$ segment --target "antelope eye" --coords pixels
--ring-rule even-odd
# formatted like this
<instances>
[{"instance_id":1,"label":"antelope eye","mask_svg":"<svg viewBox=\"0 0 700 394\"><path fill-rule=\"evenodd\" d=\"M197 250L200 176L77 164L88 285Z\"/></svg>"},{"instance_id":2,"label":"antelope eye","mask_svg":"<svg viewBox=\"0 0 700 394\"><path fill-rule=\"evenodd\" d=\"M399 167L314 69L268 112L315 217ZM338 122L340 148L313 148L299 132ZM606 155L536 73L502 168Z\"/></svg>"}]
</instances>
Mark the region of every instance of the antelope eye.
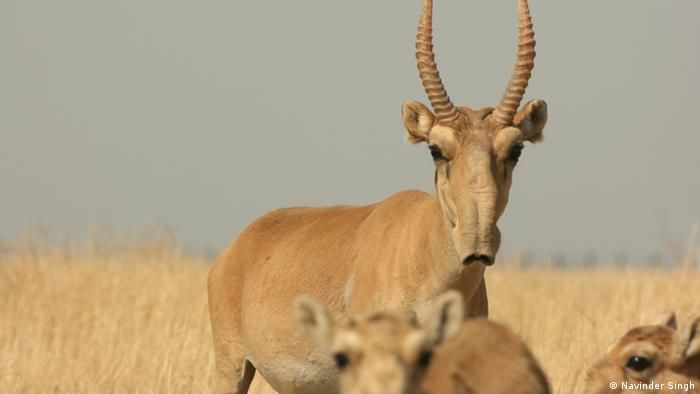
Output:
<instances>
[{"instance_id":1,"label":"antelope eye","mask_svg":"<svg viewBox=\"0 0 700 394\"><path fill-rule=\"evenodd\" d=\"M517 163L522 153L524 146L521 142L512 147L507 158L508 161L512 161L513 163Z\"/></svg>"},{"instance_id":2,"label":"antelope eye","mask_svg":"<svg viewBox=\"0 0 700 394\"><path fill-rule=\"evenodd\" d=\"M643 371L651 366L651 362L648 358L637 356L631 356L627 362L626 367L635 371L639 372Z\"/></svg>"},{"instance_id":3,"label":"antelope eye","mask_svg":"<svg viewBox=\"0 0 700 394\"><path fill-rule=\"evenodd\" d=\"M418 364L419 366L424 368L428 366L432 357L432 351L428 350L426 350L420 353L418 360Z\"/></svg>"},{"instance_id":4,"label":"antelope eye","mask_svg":"<svg viewBox=\"0 0 700 394\"><path fill-rule=\"evenodd\" d=\"M429 146L429 147L431 155L432 156L434 160L440 160L444 159L444 157L441 150L438 146L434 145Z\"/></svg>"},{"instance_id":5,"label":"antelope eye","mask_svg":"<svg viewBox=\"0 0 700 394\"><path fill-rule=\"evenodd\" d=\"M335 363L338 368L338 369L343 370L349 363L349 359L346 353L342 352L338 352L333 355L333 356Z\"/></svg>"}]
</instances>

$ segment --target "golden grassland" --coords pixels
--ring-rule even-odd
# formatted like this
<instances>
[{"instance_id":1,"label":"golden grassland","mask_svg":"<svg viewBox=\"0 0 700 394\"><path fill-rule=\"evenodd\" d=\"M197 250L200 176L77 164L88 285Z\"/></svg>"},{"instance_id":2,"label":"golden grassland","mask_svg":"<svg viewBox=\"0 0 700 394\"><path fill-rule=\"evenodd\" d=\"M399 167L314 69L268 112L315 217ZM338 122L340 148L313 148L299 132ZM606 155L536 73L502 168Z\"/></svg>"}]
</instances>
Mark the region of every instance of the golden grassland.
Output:
<instances>
[{"instance_id":1,"label":"golden grassland","mask_svg":"<svg viewBox=\"0 0 700 394\"><path fill-rule=\"evenodd\" d=\"M163 392L174 393L203 393L208 391L213 362L206 296L206 277L210 262L181 253L177 248L140 246L116 250L34 251L30 248L0 255L0 393L94 392L139 393ZM700 273L694 270L622 269L594 269L571 271L542 268L520 268L500 262L487 275L492 318L508 325L528 342L547 373L556 393L572 393L581 388L583 370L629 327L650 321L663 310L676 309L682 323L692 313L700 312Z\"/></svg>"}]
</instances>

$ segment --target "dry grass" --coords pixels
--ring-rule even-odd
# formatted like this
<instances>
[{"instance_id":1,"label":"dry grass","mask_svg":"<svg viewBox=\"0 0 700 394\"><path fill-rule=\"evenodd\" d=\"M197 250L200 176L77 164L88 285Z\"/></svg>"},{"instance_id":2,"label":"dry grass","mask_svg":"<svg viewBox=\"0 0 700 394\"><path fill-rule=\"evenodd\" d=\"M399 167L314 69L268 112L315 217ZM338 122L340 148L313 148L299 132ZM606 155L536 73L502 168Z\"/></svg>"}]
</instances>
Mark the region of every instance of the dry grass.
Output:
<instances>
[{"instance_id":1,"label":"dry grass","mask_svg":"<svg viewBox=\"0 0 700 394\"><path fill-rule=\"evenodd\" d=\"M207 264L200 259L183 255L176 250L134 248L121 252L32 252L12 253L0 258L0 393L51 392L145 392L201 393L208 390L213 363L205 294ZM697 271L675 272L647 270L631 271L611 270L569 271L506 268L503 264L487 273L492 317L509 325L528 342L548 373L556 393L571 393L580 387L581 372L630 326L649 321L662 310L674 308L682 319L700 310L700 298L697 291L700 275Z\"/></svg>"},{"instance_id":2,"label":"dry grass","mask_svg":"<svg viewBox=\"0 0 700 394\"><path fill-rule=\"evenodd\" d=\"M0 393L46 393L51 392L74 393L88 392L147 393L153 392L206 393L213 364L205 289L207 266L201 261L176 254L136 255L129 253L111 257L46 255L6 258L0 261Z\"/></svg>"}]
</instances>

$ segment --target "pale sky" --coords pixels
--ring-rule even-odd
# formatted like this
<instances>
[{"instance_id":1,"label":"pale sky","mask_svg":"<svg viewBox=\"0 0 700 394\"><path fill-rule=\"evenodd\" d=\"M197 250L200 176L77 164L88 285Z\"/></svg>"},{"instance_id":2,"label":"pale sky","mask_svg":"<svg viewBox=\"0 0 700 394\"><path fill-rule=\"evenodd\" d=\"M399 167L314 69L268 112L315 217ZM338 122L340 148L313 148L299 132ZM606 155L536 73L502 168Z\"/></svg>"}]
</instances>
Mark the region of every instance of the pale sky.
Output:
<instances>
[{"instance_id":1,"label":"pale sky","mask_svg":"<svg viewBox=\"0 0 700 394\"><path fill-rule=\"evenodd\" d=\"M417 74L413 50L420 0L296 1L186 1L2 0L0 10L0 239L11 240L45 222L75 235L107 223L116 231L134 231L153 221L168 226L185 245L202 250L221 249L254 218L277 207L301 205L367 204L412 187L433 192L433 167L427 147L406 144L400 114L401 103L410 99L428 103ZM700 2L696 0L531 0L538 55L526 99L543 98L549 105L549 121L542 144L527 146L515 175L510 204L500 224L504 240L500 255L531 249L539 259L560 254L575 262L593 250L605 261L623 253L642 263L654 252L668 257L665 238L674 237L683 244L693 223L700 222L700 128L697 121L700 101ZM448 91L456 104L477 107L495 105L502 94L514 60L517 40L515 2L486 0L435 0L436 56Z\"/></svg>"}]
</instances>

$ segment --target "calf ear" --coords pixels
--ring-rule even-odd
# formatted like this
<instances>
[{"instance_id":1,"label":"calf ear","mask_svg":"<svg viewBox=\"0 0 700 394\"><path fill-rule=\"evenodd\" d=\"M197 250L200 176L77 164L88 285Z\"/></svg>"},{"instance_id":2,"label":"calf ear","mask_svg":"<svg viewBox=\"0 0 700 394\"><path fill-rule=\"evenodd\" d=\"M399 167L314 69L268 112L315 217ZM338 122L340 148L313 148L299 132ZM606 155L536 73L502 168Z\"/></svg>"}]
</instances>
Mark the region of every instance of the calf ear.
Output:
<instances>
[{"instance_id":1,"label":"calf ear","mask_svg":"<svg viewBox=\"0 0 700 394\"><path fill-rule=\"evenodd\" d=\"M525 140L532 142L537 142L541 140L543 136L542 132L547 120L547 105L545 101L541 100L531 100L522 107L516 114L514 118L514 126L520 129L523 133Z\"/></svg>"},{"instance_id":2,"label":"calf ear","mask_svg":"<svg viewBox=\"0 0 700 394\"><path fill-rule=\"evenodd\" d=\"M682 345L681 343L684 358L688 359L692 357L699 356L700 358L700 315L696 315L690 322L684 332L682 339Z\"/></svg>"},{"instance_id":3,"label":"calf ear","mask_svg":"<svg viewBox=\"0 0 700 394\"><path fill-rule=\"evenodd\" d=\"M293 308L294 318L302 334L308 339L320 350L325 350L330 348L335 323L332 316L321 302L314 298L308 295L301 295L295 300Z\"/></svg>"},{"instance_id":4,"label":"calf ear","mask_svg":"<svg viewBox=\"0 0 700 394\"><path fill-rule=\"evenodd\" d=\"M436 345L449 339L460 331L464 318L464 304L461 294L454 290L450 290L437 298L429 310L424 324L431 345Z\"/></svg>"},{"instance_id":5,"label":"calf ear","mask_svg":"<svg viewBox=\"0 0 700 394\"><path fill-rule=\"evenodd\" d=\"M654 321L654 325L666 326L673 329L677 329L677 322L676 315L674 311L665 311L658 316Z\"/></svg>"},{"instance_id":6,"label":"calf ear","mask_svg":"<svg viewBox=\"0 0 700 394\"><path fill-rule=\"evenodd\" d=\"M428 140L428 134L432 127L436 116L425 106L419 102L415 101L411 101L403 104L402 109L402 116L404 125L407 130L407 140L411 143L418 143Z\"/></svg>"}]
</instances>

